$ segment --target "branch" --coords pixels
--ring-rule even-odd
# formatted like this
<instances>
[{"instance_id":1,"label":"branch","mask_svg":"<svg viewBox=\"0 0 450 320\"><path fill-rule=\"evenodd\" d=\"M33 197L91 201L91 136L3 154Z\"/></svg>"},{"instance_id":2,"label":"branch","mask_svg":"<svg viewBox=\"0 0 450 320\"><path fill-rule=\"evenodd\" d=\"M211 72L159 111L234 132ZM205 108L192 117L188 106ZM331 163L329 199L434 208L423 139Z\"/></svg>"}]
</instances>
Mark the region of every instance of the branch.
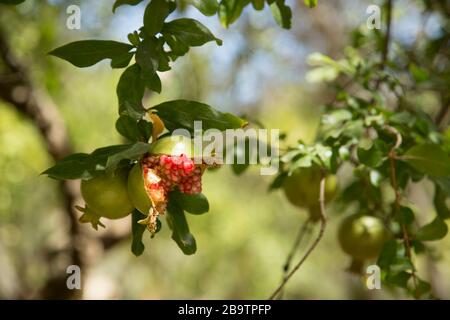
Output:
<instances>
[{"instance_id":1,"label":"branch","mask_svg":"<svg viewBox=\"0 0 450 320\"><path fill-rule=\"evenodd\" d=\"M311 223L311 219L309 218L306 222L302 224L297 234L296 238L292 247L286 259L285 263L283 267L283 280L286 279L288 273L290 269L291 263L294 256L301 244L303 239L310 229L309 227ZM283 293L283 289L282 291L280 291L279 297L281 300Z\"/></svg>"},{"instance_id":2,"label":"branch","mask_svg":"<svg viewBox=\"0 0 450 320\"><path fill-rule=\"evenodd\" d=\"M5 35L0 28L0 58L6 72L0 75L0 98L13 106L17 110L33 122L45 142L49 155L56 161L70 154L72 150L63 120L57 108L49 97L38 91L34 88L29 79L28 73L24 66L18 61L12 52ZM78 186L76 182L72 181L62 181L60 184L60 189L63 199L63 203L70 231L70 264L74 264L82 266L82 257L77 245L80 231L78 226L77 215L74 207L79 196ZM65 282L66 275L64 272L62 280L61 275L57 275L49 280L48 285L43 291L44 298L62 298L70 296L74 294L74 290L67 290ZM60 292L64 286L64 292ZM50 289L55 287L55 291Z\"/></svg>"},{"instance_id":3,"label":"branch","mask_svg":"<svg viewBox=\"0 0 450 320\"><path fill-rule=\"evenodd\" d=\"M387 0L385 5L386 5L387 18L386 21L386 32L382 50L381 55L380 70L384 70L386 66L388 58L389 50L389 46L391 38L392 13L393 9L393 0ZM375 84L375 89L378 90L382 82L382 77L378 78Z\"/></svg>"},{"instance_id":4,"label":"branch","mask_svg":"<svg viewBox=\"0 0 450 320\"><path fill-rule=\"evenodd\" d=\"M396 151L400 146L402 142L402 137L396 128L386 125L385 128L387 131L396 136L396 143L391 149L388 155L390 162L390 168L391 174L390 178L392 187L395 193L395 214L400 209L402 197L398 187L397 179L396 175L396 164L397 156ZM411 240L406 225L402 223L402 234L405 246L405 250L406 256L410 261L412 265L412 260ZM418 295L417 285L418 287L418 280L413 266L411 274L415 288L415 297L418 298L417 293Z\"/></svg>"},{"instance_id":5,"label":"branch","mask_svg":"<svg viewBox=\"0 0 450 320\"><path fill-rule=\"evenodd\" d=\"M387 62L388 57L390 40L391 36L392 15L393 7L393 0L387 0L386 3L387 18L386 23L386 30L385 41L384 39L382 54L381 69L385 69L384 68Z\"/></svg>"},{"instance_id":6,"label":"branch","mask_svg":"<svg viewBox=\"0 0 450 320\"><path fill-rule=\"evenodd\" d=\"M269 300L273 300L279 293L284 287L289 280L299 269L314 250L319 243L323 236L326 227L327 219L325 209L325 175L322 171L322 177L320 183L320 194L319 198L320 212L320 219L321 221L319 233L317 237L301 259L295 266L292 270L283 280L277 289L273 292L269 298Z\"/></svg>"}]
</instances>

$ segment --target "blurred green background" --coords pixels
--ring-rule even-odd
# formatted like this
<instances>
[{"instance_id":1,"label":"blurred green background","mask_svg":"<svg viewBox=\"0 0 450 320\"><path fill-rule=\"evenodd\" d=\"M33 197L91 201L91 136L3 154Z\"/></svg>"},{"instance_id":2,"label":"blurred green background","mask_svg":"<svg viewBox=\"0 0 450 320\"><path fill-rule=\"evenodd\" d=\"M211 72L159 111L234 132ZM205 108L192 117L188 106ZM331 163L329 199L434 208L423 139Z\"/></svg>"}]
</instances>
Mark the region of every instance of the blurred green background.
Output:
<instances>
[{"instance_id":1,"label":"blurred green background","mask_svg":"<svg viewBox=\"0 0 450 320\"><path fill-rule=\"evenodd\" d=\"M188 217L192 232L197 238L198 252L192 256L184 256L171 239L167 226L152 240L145 234L146 250L141 257L135 258L130 251L129 218L106 222L107 228L96 232L88 225L79 225L82 238L80 250L86 262L82 269L83 298L166 299L264 299L275 289L282 277L282 266L297 232L306 218L306 213L290 205L279 191L268 193L267 188L273 177L259 176L259 167L251 168L241 176L235 176L228 167L204 175L204 193L208 196L211 209L206 215ZM174 63L173 70L162 75L163 89L161 96L147 96L145 105L149 106L165 100L183 98L204 101L218 109L246 115L263 123L269 128L277 128L289 133L287 141L313 141L320 114L320 104L332 98L331 88L305 82L307 55L317 50L338 58L349 41L349 30L365 22L367 16L365 10L370 1L341 1L322 1L320 7L309 11L301 1L291 1L294 11L293 30L287 31L277 27L267 9L262 12L247 10L241 20L227 31L222 28L215 17L205 18L189 7L184 14L200 19L225 43L221 48L212 44L192 50L187 56ZM0 25L18 59L25 65L35 87L50 97L62 115L75 151L89 152L98 147L122 142L113 125L118 115L115 88L121 70L111 71L107 62L85 69L78 69L45 53L69 41L89 38L122 40L141 23L143 6L119 8L114 16L110 10L114 1L28 1L16 8L0 6ZM0 101L0 298L34 298L45 297L43 290L54 276L66 277L67 257L64 250L70 240L59 184L39 174L54 163L35 125L12 106ZM405 298L402 293L388 289L365 291L364 280L345 271L350 262L337 245L336 228L342 214L336 206L330 206L330 221L324 240L287 287L284 297L295 299ZM424 257L419 264L423 277L439 284L442 298L450 298L450 242L448 238L433 245L440 254L436 263ZM397 1L399 22L395 29L397 41L411 41L420 26L414 18L419 9L415 1ZM67 30L66 25L66 7L71 4L81 5L81 30ZM411 200L425 207L424 215L430 214L431 206L422 200L427 194L419 193ZM100 244L99 237L111 237L120 239L110 246ZM341 183L346 184L344 173Z\"/></svg>"}]
</instances>

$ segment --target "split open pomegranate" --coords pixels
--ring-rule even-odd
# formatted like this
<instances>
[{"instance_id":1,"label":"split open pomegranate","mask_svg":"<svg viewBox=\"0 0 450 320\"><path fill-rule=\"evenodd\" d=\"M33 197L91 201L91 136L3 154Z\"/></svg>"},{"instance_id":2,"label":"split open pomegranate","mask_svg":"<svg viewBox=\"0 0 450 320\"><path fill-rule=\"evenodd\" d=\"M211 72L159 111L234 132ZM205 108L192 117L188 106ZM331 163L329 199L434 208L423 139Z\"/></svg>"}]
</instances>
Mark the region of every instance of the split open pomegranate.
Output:
<instances>
[{"instance_id":1,"label":"split open pomegranate","mask_svg":"<svg viewBox=\"0 0 450 320\"><path fill-rule=\"evenodd\" d=\"M153 143L147 156L134 166L129 175L128 182L128 190L130 198L134 205L139 211L148 216L140 222L147 225L151 233L155 233L156 229L158 216L165 213L170 191L177 189L182 193L191 194L201 193L202 189L201 177L206 166L205 164L195 164L193 158L193 141L182 136L170 136L158 140Z\"/></svg>"}]
</instances>

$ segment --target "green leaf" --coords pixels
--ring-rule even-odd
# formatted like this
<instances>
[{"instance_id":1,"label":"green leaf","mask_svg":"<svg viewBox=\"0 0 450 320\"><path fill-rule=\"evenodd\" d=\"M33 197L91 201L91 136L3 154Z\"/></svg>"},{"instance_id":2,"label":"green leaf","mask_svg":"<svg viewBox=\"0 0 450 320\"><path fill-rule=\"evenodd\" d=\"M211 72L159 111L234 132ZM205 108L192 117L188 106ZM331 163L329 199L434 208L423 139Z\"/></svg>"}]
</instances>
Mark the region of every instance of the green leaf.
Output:
<instances>
[{"instance_id":1,"label":"green leaf","mask_svg":"<svg viewBox=\"0 0 450 320\"><path fill-rule=\"evenodd\" d=\"M124 71L119 80L116 91L118 97L119 105L119 115L126 115L134 119L141 119L145 112L142 103L142 99L144 95L145 88L144 83L141 79L141 70L138 64L133 64Z\"/></svg>"},{"instance_id":2,"label":"green leaf","mask_svg":"<svg viewBox=\"0 0 450 320\"><path fill-rule=\"evenodd\" d=\"M439 178L433 178L433 180L437 186L439 186L443 192L448 196L446 197L450 197L450 177L443 177Z\"/></svg>"},{"instance_id":3,"label":"green leaf","mask_svg":"<svg viewBox=\"0 0 450 320\"><path fill-rule=\"evenodd\" d=\"M209 211L209 204L207 199L202 193L194 194L188 194L182 193L178 191L174 191L169 194L170 200L168 201L174 201L182 209L189 213L198 215L205 213Z\"/></svg>"},{"instance_id":4,"label":"green leaf","mask_svg":"<svg viewBox=\"0 0 450 320\"><path fill-rule=\"evenodd\" d=\"M288 174L290 175L294 173L298 168L304 168L311 167L313 163L313 156L310 154L303 154L303 155L294 161L292 163L290 167L289 168Z\"/></svg>"},{"instance_id":5,"label":"green leaf","mask_svg":"<svg viewBox=\"0 0 450 320\"><path fill-rule=\"evenodd\" d=\"M124 68L128 66L131 60L134 55L134 52L130 52L128 53L111 60L111 67L114 68Z\"/></svg>"},{"instance_id":6,"label":"green leaf","mask_svg":"<svg viewBox=\"0 0 450 320\"><path fill-rule=\"evenodd\" d=\"M135 58L142 71L141 78L149 79L155 74L158 69L159 62L159 58L158 45L156 38L152 37L151 38L147 38L138 45Z\"/></svg>"},{"instance_id":7,"label":"green leaf","mask_svg":"<svg viewBox=\"0 0 450 320\"><path fill-rule=\"evenodd\" d=\"M177 19L164 24L162 31L163 34L172 35L174 36L183 43L188 46L200 46L206 43L212 41L216 41L217 45L222 45L222 41L214 36L211 31L198 21L193 19L185 18Z\"/></svg>"},{"instance_id":8,"label":"green leaf","mask_svg":"<svg viewBox=\"0 0 450 320\"><path fill-rule=\"evenodd\" d=\"M120 161L125 160L136 160L140 158L144 154L148 152L150 148L150 144L143 142L136 142L136 143L128 145L120 151L108 156L105 169L107 173L115 171Z\"/></svg>"},{"instance_id":9,"label":"green leaf","mask_svg":"<svg viewBox=\"0 0 450 320\"><path fill-rule=\"evenodd\" d=\"M211 16L215 15L218 10L219 5L217 1L218 0L188 0L188 2L194 6L203 14L207 16Z\"/></svg>"},{"instance_id":10,"label":"green leaf","mask_svg":"<svg viewBox=\"0 0 450 320\"><path fill-rule=\"evenodd\" d=\"M395 220L399 222L402 225L407 225L411 224L414 220L414 213L412 209L408 207L401 206L399 209L399 210L395 216Z\"/></svg>"},{"instance_id":11,"label":"green leaf","mask_svg":"<svg viewBox=\"0 0 450 320\"><path fill-rule=\"evenodd\" d=\"M358 147L357 152L357 154L359 162L370 168L376 168L380 166L383 162L385 158L383 153L378 144L374 143L369 149L361 148L363 147Z\"/></svg>"},{"instance_id":12,"label":"green leaf","mask_svg":"<svg viewBox=\"0 0 450 320\"><path fill-rule=\"evenodd\" d=\"M142 2L144 0L116 0L116 1L113 6L113 10L112 8L113 13L115 13L115 11L119 6L126 5L130 5L134 6Z\"/></svg>"},{"instance_id":13,"label":"green leaf","mask_svg":"<svg viewBox=\"0 0 450 320\"><path fill-rule=\"evenodd\" d=\"M448 227L442 219L438 217L436 217L433 221L428 224L425 225L418 230L416 234L415 239L421 241L433 241L441 239L445 237L448 231Z\"/></svg>"},{"instance_id":14,"label":"green leaf","mask_svg":"<svg viewBox=\"0 0 450 320\"><path fill-rule=\"evenodd\" d=\"M116 129L120 134L126 138L131 141L138 141L139 139L140 133L137 127L137 121L134 119L128 116L123 115L118 118L115 125Z\"/></svg>"},{"instance_id":15,"label":"green leaf","mask_svg":"<svg viewBox=\"0 0 450 320\"><path fill-rule=\"evenodd\" d=\"M144 13L143 22L143 28L148 36L153 36L161 31L165 20L170 13L170 9L169 4L167 0L152 0L147 6Z\"/></svg>"},{"instance_id":16,"label":"green leaf","mask_svg":"<svg viewBox=\"0 0 450 320\"><path fill-rule=\"evenodd\" d=\"M352 119L352 113L349 111L345 109L339 109L328 112L323 115L321 120L322 124L326 125L330 125L330 126L339 124L345 121Z\"/></svg>"},{"instance_id":17,"label":"green leaf","mask_svg":"<svg viewBox=\"0 0 450 320\"><path fill-rule=\"evenodd\" d=\"M448 196L436 183L435 187L434 204L438 217L444 220L450 218L450 210L447 205L446 201L448 197Z\"/></svg>"},{"instance_id":18,"label":"green leaf","mask_svg":"<svg viewBox=\"0 0 450 320\"><path fill-rule=\"evenodd\" d=\"M277 175L277 176L270 185L269 187L269 191L271 191L279 188L282 186L285 179L288 175L286 172L282 172L281 174Z\"/></svg>"},{"instance_id":19,"label":"green leaf","mask_svg":"<svg viewBox=\"0 0 450 320\"><path fill-rule=\"evenodd\" d=\"M26 0L0 0L0 4L15 5L17 5L22 3Z\"/></svg>"},{"instance_id":20,"label":"green leaf","mask_svg":"<svg viewBox=\"0 0 450 320\"><path fill-rule=\"evenodd\" d=\"M274 18L278 25L280 25L282 28L289 29L291 28L291 24L292 14L290 7L285 4L285 0L277 0L270 4L271 11Z\"/></svg>"},{"instance_id":21,"label":"green leaf","mask_svg":"<svg viewBox=\"0 0 450 320\"><path fill-rule=\"evenodd\" d=\"M417 288L414 290L413 295L418 298L431 291L431 287L430 283L427 282L420 279L418 279Z\"/></svg>"},{"instance_id":22,"label":"green leaf","mask_svg":"<svg viewBox=\"0 0 450 320\"><path fill-rule=\"evenodd\" d=\"M318 1L319 0L304 0L305 5L309 7L310 8L314 8L316 5L317 7Z\"/></svg>"},{"instance_id":23,"label":"green leaf","mask_svg":"<svg viewBox=\"0 0 450 320\"><path fill-rule=\"evenodd\" d=\"M177 204L173 202L169 202L167 208L167 221L169 226L172 230L172 238L177 244L183 252L183 253L187 255L193 255L196 251L196 242L194 236L190 232L188 224L185 215L183 211Z\"/></svg>"},{"instance_id":24,"label":"green leaf","mask_svg":"<svg viewBox=\"0 0 450 320\"><path fill-rule=\"evenodd\" d=\"M162 86L160 78L156 72L151 76L149 77L145 77L144 80L145 86L150 90L161 94Z\"/></svg>"},{"instance_id":25,"label":"green leaf","mask_svg":"<svg viewBox=\"0 0 450 320\"><path fill-rule=\"evenodd\" d=\"M129 41L132 45L137 46L139 45L140 41L139 33L136 31L132 32L134 33L129 33L127 36L127 37Z\"/></svg>"},{"instance_id":26,"label":"green leaf","mask_svg":"<svg viewBox=\"0 0 450 320\"><path fill-rule=\"evenodd\" d=\"M259 11L264 9L264 4L265 4L264 0L251 0L252 4L252 5L254 9Z\"/></svg>"},{"instance_id":27,"label":"green leaf","mask_svg":"<svg viewBox=\"0 0 450 320\"><path fill-rule=\"evenodd\" d=\"M145 120L137 120L132 118L128 116L122 115L124 116L120 116L116 122L116 130L123 136L129 140L134 142L137 141L148 141L151 136L152 130L152 123Z\"/></svg>"},{"instance_id":28,"label":"green leaf","mask_svg":"<svg viewBox=\"0 0 450 320\"><path fill-rule=\"evenodd\" d=\"M145 249L145 247L142 241L142 238L146 228L146 226L138 223L138 221L146 217L145 216L137 210L134 210L131 215L132 219L132 242L131 249L132 253L136 256L140 256L143 252Z\"/></svg>"},{"instance_id":29,"label":"green leaf","mask_svg":"<svg viewBox=\"0 0 450 320\"><path fill-rule=\"evenodd\" d=\"M46 174L51 178L59 180L82 179L89 179L98 175L104 174L106 169L109 172L113 171L117 168L120 161L126 159L132 161L138 158L149 149L149 144L139 142L134 144L116 145L97 149L90 154L79 153L71 155L59 161L52 167L43 172L42 174Z\"/></svg>"},{"instance_id":30,"label":"green leaf","mask_svg":"<svg viewBox=\"0 0 450 320\"><path fill-rule=\"evenodd\" d=\"M189 50L189 46L176 37L172 35L167 34L163 34L164 38L169 46L171 50L170 55L171 53L172 60L175 61L177 57L185 55Z\"/></svg>"},{"instance_id":31,"label":"green leaf","mask_svg":"<svg viewBox=\"0 0 450 320\"><path fill-rule=\"evenodd\" d=\"M397 244L396 240L389 240L383 245L382 249L378 258L377 264L381 269L388 270L391 265L395 262L397 254Z\"/></svg>"},{"instance_id":32,"label":"green leaf","mask_svg":"<svg viewBox=\"0 0 450 320\"><path fill-rule=\"evenodd\" d=\"M186 129L193 133L194 131L194 121L201 121L203 130L211 129L214 128L223 131L227 129L237 129L242 127L247 123L244 120L229 113L220 112L205 104L193 101L185 100L174 100L165 102L151 108L151 109L155 111L162 120L166 128L171 132L177 129Z\"/></svg>"},{"instance_id":33,"label":"green leaf","mask_svg":"<svg viewBox=\"0 0 450 320\"><path fill-rule=\"evenodd\" d=\"M250 0L222 0L219 5L219 19L223 26L227 28L234 22L238 19L242 12L244 7L250 3Z\"/></svg>"},{"instance_id":34,"label":"green leaf","mask_svg":"<svg viewBox=\"0 0 450 320\"><path fill-rule=\"evenodd\" d=\"M442 177L450 175L450 158L443 150L439 145L433 144L420 144L422 145L417 145L408 150L400 159L406 162L418 171L433 177Z\"/></svg>"},{"instance_id":35,"label":"green leaf","mask_svg":"<svg viewBox=\"0 0 450 320\"><path fill-rule=\"evenodd\" d=\"M85 177L87 178L91 176L87 172L89 165L89 155L84 153L76 153L62 159L58 162L52 167L44 171L42 174L47 174L51 178L60 180L73 179L77 179Z\"/></svg>"},{"instance_id":36,"label":"green leaf","mask_svg":"<svg viewBox=\"0 0 450 320\"><path fill-rule=\"evenodd\" d=\"M390 284L393 285L403 288L407 289L408 282L411 277L411 273L406 272L404 271L400 271L402 272L394 273L388 273L386 276L385 281Z\"/></svg>"},{"instance_id":37,"label":"green leaf","mask_svg":"<svg viewBox=\"0 0 450 320\"><path fill-rule=\"evenodd\" d=\"M80 41L72 42L51 51L49 54L58 57L67 61L78 67L88 67L93 65L104 59L112 59L112 64L116 66L119 65L123 65L123 61L129 57L129 52L133 47L132 45L120 42L105 40L84 40Z\"/></svg>"}]
</instances>

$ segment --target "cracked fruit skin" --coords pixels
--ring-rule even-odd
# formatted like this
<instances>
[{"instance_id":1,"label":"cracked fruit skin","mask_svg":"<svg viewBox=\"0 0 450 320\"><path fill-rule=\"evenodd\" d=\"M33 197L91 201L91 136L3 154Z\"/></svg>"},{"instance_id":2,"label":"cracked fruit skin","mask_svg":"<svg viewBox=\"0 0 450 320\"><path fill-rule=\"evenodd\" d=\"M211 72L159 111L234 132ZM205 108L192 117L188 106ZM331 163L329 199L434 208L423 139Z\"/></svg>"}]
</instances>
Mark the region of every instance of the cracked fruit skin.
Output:
<instances>
[{"instance_id":1,"label":"cracked fruit skin","mask_svg":"<svg viewBox=\"0 0 450 320\"><path fill-rule=\"evenodd\" d=\"M382 220L376 217L358 214L354 214L344 219L339 227L338 238L340 244L344 252L345 252L358 261L377 258L387 238L387 232Z\"/></svg>"},{"instance_id":2,"label":"cracked fruit skin","mask_svg":"<svg viewBox=\"0 0 450 320\"><path fill-rule=\"evenodd\" d=\"M192 140L183 136L177 135L169 136L157 140L150 145L149 154L152 155L158 155L179 156L184 155L187 157L192 159L194 154L194 145ZM149 211L152 206L152 203L146 191L144 182L142 166L141 163L137 163L129 173L127 185L129 197L135 208L136 208L143 214L148 215Z\"/></svg>"},{"instance_id":3,"label":"cracked fruit skin","mask_svg":"<svg viewBox=\"0 0 450 320\"><path fill-rule=\"evenodd\" d=\"M128 191L129 197L135 208L139 210L139 211L147 216L152 205L151 201L145 189L143 177L141 164L137 163L132 169L129 173L127 187L128 185Z\"/></svg>"},{"instance_id":4,"label":"cracked fruit skin","mask_svg":"<svg viewBox=\"0 0 450 320\"><path fill-rule=\"evenodd\" d=\"M292 175L287 177L283 183L283 190L289 202L298 207L305 208L314 208L318 206L320 191L321 169L316 166L305 168L300 168L293 172ZM337 190L337 179L335 175L327 175L325 182L325 202L329 202L335 195Z\"/></svg>"},{"instance_id":5,"label":"cracked fruit skin","mask_svg":"<svg viewBox=\"0 0 450 320\"><path fill-rule=\"evenodd\" d=\"M96 215L110 219L119 219L124 217L131 213L134 208L128 196L127 187L127 173L124 171L120 171L113 175L110 176L106 175L95 177L89 180L82 180L81 185L81 193L87 205Z\"/></svg>"},{"instance_id":6,"label":"cracked fruit skin","mask_svg":"<svg viewBox=\"0 0 450 320\"><path fill-rule=\"evenodd\" d=\"M187 157L192 159L194 156L194 145L192 140L186 137L179 135L175 135L171 136L167 136L157 140L151 144L149 152L150 154L161 155L179 156L183 154Z\"/></svg>"}]
</instances>

